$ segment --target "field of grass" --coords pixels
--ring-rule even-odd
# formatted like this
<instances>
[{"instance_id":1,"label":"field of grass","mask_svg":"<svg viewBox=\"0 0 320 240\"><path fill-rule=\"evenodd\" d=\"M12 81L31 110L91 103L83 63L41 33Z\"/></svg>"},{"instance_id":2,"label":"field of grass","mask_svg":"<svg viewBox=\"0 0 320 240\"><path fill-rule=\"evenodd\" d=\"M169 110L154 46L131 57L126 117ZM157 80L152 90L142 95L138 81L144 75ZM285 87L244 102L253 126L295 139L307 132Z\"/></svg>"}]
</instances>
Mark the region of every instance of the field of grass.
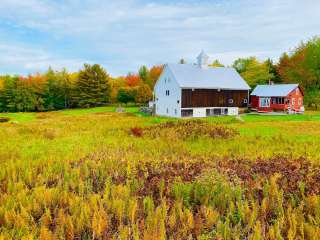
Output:
<instances>
[{"instance_id":1,"label":"field of grass","mask_svg":"<svg viewBox=\"0 0 320 240\"><path fill-rule=\"evenodd\" d=\"M180 120L146 116L139 113L137 108L131 107L124 113L115 113L115 107L90 108L41 113L0 114L0 117L9 117L11 121L0 124L0 239L183 239L320 239L320 112L309 112L305 115L275 116L243 115L240 120L234 117L214 117L201 120Z\"/></svg>"}]
</instances>

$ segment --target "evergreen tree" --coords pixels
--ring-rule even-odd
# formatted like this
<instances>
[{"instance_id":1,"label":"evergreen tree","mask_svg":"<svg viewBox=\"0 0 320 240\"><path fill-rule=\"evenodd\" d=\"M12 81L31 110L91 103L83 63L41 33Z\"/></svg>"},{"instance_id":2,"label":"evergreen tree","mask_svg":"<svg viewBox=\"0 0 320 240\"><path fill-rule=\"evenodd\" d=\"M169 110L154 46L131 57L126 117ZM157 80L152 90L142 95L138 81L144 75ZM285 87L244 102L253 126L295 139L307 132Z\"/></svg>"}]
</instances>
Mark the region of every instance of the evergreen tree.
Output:
<instances>
[{"instance_id":1,"label":"evergreen tree","mask_svg":"<svg viewBox=\"0 0 320 240\"><path fill-rule=\"evenodd\" d=\"M93 65L85 64L83 69L79 72L78 80L76 83L76 94L77 94L76 98L79 106L82 107L86 107L97 106L105 104L109 102L110 90L109 81L108 83L109 77L104 69L100 65L96 64Z\"/></svg>"},{"instance_id":2,"label":"evergreen tree","mask_svg":"<svg viewBox=\"0 0 320 240\"><path fill-rule=\"evenodd\" d=\"M272 59L268 58L265 62L265 63L269 70L269 73L272 74L272 78L270 80L275 83L280 83L282 81L280 75L278 74L277 67L273 62Z\"/></svg>"},{"instance_id":3,"label":"evergreen tree","mask_svg":"<svg viewBox=\"0 0 320 240\"><path fill-rule=\"evenodd\" d=\"M142 66L139 70L139 76L140 78L144 83L149 85L150 86L152 85L152 81L150 77L150 72L146 66Z\"/></svg>"}]
</instances>

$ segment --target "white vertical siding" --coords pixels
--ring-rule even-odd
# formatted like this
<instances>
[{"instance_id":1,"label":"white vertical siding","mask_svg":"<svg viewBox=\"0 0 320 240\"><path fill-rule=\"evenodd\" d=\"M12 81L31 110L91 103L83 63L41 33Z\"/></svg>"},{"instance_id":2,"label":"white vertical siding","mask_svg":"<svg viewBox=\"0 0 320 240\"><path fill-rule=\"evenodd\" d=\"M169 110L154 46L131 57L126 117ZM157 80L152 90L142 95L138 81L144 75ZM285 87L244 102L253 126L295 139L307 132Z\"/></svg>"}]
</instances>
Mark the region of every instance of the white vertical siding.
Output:
<instances>
[{"instance_id":1,"label":"white vertical siding","mask_svg":"<svg viewBox=\"0 0 320 240\"><path fill-rule=\"evenodd\" d=\"M181 89L175 79L168 67L165 67L162 74L161 75L157 82L154 90L155 98L156 110L156 114L161 116L180 117L181 117ZM166 91L169 91L169 96L166 95Z\"/></svg>"}]
</instances>

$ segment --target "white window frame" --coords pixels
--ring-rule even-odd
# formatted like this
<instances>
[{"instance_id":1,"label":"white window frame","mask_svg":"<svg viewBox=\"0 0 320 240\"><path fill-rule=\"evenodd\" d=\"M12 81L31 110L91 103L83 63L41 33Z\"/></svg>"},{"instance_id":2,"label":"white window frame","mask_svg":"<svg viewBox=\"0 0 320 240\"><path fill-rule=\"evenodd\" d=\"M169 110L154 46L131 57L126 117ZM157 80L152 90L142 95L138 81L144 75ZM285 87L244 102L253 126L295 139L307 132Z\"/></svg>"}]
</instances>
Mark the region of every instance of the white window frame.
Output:
<instances>
[{"instance_id":1,"label":"white window frame","mask_svg":"<svg viewBox=\"0 0 320 240\"><path fill-rule=\"evenodd\" d=\"M269 97L260 97L259 100L259 107L270 107L271 98Z\"/></svg>"}]
</instances>

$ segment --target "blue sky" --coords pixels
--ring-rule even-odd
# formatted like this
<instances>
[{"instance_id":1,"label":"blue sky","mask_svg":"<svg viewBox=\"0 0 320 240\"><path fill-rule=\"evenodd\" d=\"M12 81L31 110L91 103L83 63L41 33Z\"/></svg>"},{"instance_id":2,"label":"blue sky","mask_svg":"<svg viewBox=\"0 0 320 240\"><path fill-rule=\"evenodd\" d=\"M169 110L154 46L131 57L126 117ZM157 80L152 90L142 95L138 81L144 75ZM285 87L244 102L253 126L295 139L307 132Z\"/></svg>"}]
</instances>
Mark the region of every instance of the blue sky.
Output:
<instances>
[{"instance_id":1,"label":"blue sky","mask_svg":"<svg viewBox=\"0 0 320 240\"><path fill-rule=\"evenodd\" d=\"M176 62L182 57L191 63L203 48L213 59L217 58L225 64L230 64L239 57L257 56L260 60L269 57L277 60L280 54L293 48L301 41L320 34L320 0L214 0L210 1L190 0L181 1L173 0L154 1L140 0L99 1L93 0L0 0L0 73L19 74L25 74L44 71L50 66L56 69L66 68L71 71L76 71L85 63L98 63L103 65L111 75L116 76L137 70L139 66L144 65L148 66L170 62Z\"/></svg>"}]
</instances>

